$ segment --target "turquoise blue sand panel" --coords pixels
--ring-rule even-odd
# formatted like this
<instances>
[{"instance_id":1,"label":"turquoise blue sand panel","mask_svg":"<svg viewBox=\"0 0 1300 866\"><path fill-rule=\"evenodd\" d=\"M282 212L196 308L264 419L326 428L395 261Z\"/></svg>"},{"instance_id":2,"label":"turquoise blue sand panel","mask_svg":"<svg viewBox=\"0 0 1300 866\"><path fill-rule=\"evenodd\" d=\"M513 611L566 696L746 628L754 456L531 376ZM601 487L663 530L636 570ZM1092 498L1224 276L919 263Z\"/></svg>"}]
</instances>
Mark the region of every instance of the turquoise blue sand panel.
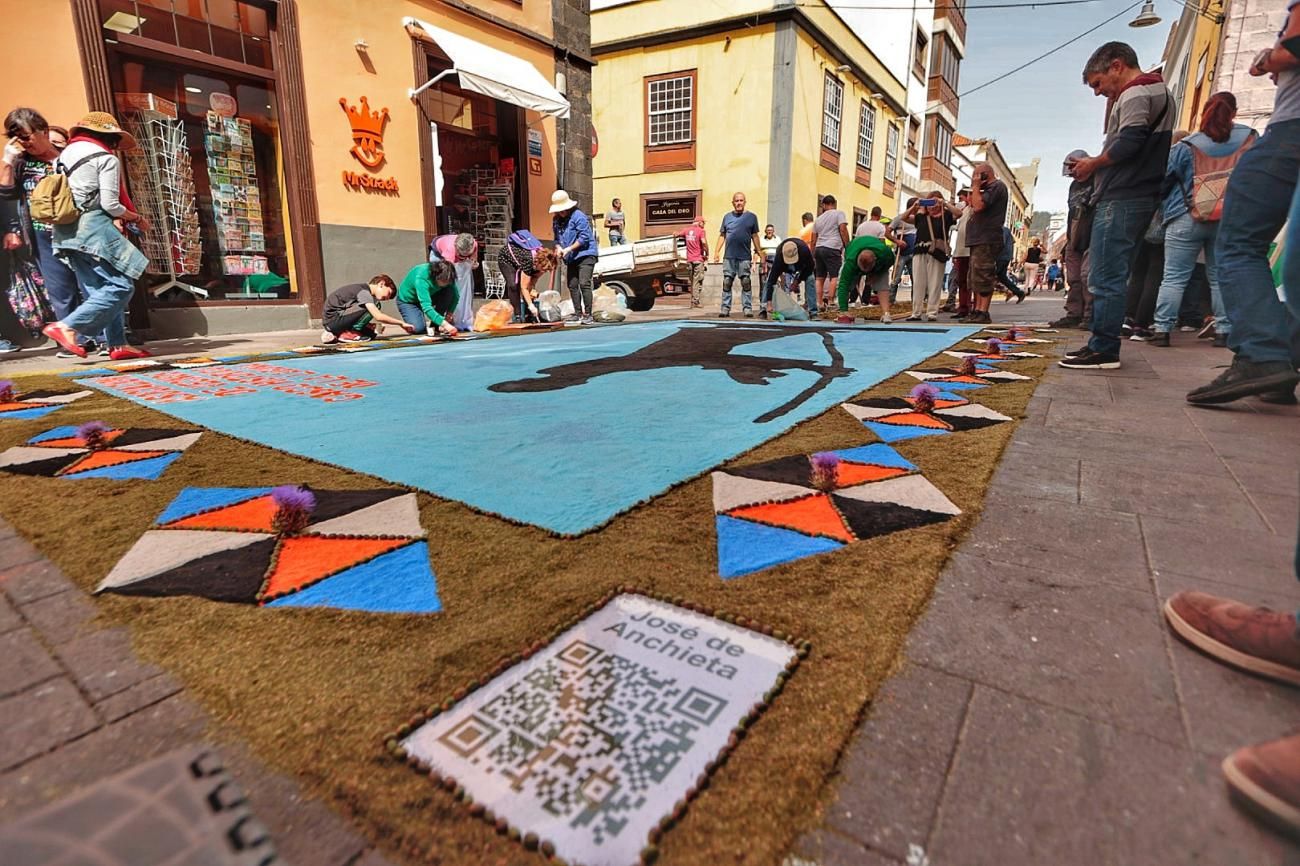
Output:
<instances>
[{"instance_id":1,"label":"turquoise blue sand panel","mask_svg":"<svg viewBox=\"0 0 1300 866\"><path fill-rule=\"evenodd\" d=\"M336 376L375 384L349 390L356 398L331 402L254 385L254 392L219 396L182 384L168 372L144 372L86 382L93 387L129 398L195 424L466 503L475 508L567 535L595 529L616 515L767 440L966 338L975 329L963 327L918 328L668 321L610 327L563 330L498 339L445 343L391 351L296 358L267 364L291 376ZM191 395L188 401L152 402L142 383ZM185 371L193 376L256 369L267 376L260 364Z\"/></svg>"}]
</instances>

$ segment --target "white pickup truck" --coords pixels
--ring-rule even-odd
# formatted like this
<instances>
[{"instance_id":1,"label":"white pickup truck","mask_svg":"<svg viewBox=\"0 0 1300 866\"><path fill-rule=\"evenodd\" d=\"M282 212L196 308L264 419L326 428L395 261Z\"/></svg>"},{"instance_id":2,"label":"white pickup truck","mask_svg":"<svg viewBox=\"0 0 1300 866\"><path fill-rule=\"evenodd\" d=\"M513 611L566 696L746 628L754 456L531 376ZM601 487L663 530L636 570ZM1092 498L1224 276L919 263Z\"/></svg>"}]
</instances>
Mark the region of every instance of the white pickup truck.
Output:
<instances>
[{"instance_id":1,"label":"white pickup truck","mask_svg":"<svg viewBox=\"0 0 1300 866\"><path fill-rule=\"evenodd\" d=\"M605 285L624 295L629 309L635 311L649 311L653 306L656 298L662 294L676 294L689 291L689 273L686 263L685 240L671 235L648 238L623 245L601 248L594 272L596 285Z\"/></svg>"}]
</instances>

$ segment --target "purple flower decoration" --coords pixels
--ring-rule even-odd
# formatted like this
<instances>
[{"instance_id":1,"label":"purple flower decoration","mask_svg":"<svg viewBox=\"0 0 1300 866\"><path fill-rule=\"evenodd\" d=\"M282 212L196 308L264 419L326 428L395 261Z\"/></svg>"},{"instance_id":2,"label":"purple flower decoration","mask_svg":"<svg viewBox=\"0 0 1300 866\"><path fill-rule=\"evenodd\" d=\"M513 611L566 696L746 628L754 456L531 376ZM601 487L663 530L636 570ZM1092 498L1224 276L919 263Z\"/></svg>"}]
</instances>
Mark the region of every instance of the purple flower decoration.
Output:
<instances>
[{"instance_id":1,"label":"purple flower decoration","mask_svg":"<svg viewBox=\"0 0 1300 866\"><path fill-rule=\"evenodd\" d=\"M812 468L810 478L811 485L817 489L827 492L836 489L838 469L840 463L840 458L832 452L819 452L811 456Z\"/></svg>"},{"instance_id":2,"label":"purple flower decoration","mask_svg":"<svg viewBox=\"0 0 1300 866\"><path fill-rule=\"evenodd\" d=\"M15 393L14 382L7 380L0 380L0 403L6 403L15 401Z\"/></svg>"},{"instance_id":3,"label":"purple flower decoration","mask_svg":"<svg viewBox=\"0 0 1300 866\"><path fill-rule=\"evenodd\" d=\"M923 383L916 386L910 392L911 400L916 411L923 413L929 413L933 411L935 406L935 401L939 393L938 389L932 385Z\"/></svg>"},{"instance_id":4,"label":"purple flower decoration","mask_svg":"<svg viewBox=\"0 0 1300 866\"><path fill-rule=\"evenodd\" d=\"M313 493L307 488L295 485L283 485L275 488L270 492L277 509L273 521L273 529L280 536L295 535L306 528L316 505L316 499Z\"/></svg>"},{"instance_id":5,"label":"purple flower decoration","mask_svg":"<svg viewBox=\"0 0 1300 866\"><path fill-rule=\"evenodd\" d=\"M987 340L986 345L987 354L992 355L997 355L1001 353L1002 341L995 337Z\"/></svg>"},{"instance_id":6,"label":"purple flower decoration","mask_svg":"<svg viewBox=\"0 0 1300 866\"><path fill-rule=\"evenodd\" d=\"M101 450L107 446L105 435L112 429L102 422L92 421L80 425L77 429L77 436L91 452Z\"/></svg>"},{"instance_id":7,"label":"purple flower decoration","mask_svg":"<svg viewBox=\"0 0 1300 866\"><path fill-rule=\"evenodd\" d=\"M1014 327L1010 327L1007 332L1006 336L1008 341L1014 342L1018 340L1020 336L1020 332Z\"/></svg>"},{"instance_id":8,"label":"purple flower decoration","mask_svg":"<svg viewBox=\"0 0 1300 866\"><path fill-rule=\"evenodd\" d=\"M959 372L964 376L973 376L977 375L977 366L974 356L967 356L962 361L959 367Z\"/></svg>"}]
</instances>

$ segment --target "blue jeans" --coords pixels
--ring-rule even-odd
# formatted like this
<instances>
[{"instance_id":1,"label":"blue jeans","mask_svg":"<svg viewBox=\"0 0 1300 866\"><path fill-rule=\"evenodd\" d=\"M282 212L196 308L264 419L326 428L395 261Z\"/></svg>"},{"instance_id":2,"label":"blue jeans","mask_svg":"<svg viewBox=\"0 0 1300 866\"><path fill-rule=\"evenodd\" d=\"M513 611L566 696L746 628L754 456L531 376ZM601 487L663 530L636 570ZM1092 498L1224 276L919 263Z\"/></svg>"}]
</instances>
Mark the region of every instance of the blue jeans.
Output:
<instances>
[{"instance_id":1,"label":"blue jeans","mask_svg":"<svg viewBox=\"0 0 1300 866\"><path fill-rule=\"evenodd\" d=\"M401 319L415 328L417 334L426 333L429 323L421 307L417 304L405 302L398 300L397 305L398 312Z\"/></svg>"},{"instance_id":2,"label":"blue jeans","mask_svg":"<svg viewBox=\"0 0 1300 866\"><path fill-rule=\"evenodd\" d=\"M65 250L64 255L86 298L70 315L60 321L80 335L96 336L103 332L105 342L109 348L127 347L124 324L124 313L134 291L134 280L119 271L105 261L74 250Z\"/></svg>"},{"instance_id":3,"label":"blue jeans","mask_svg":"<svg viewBox=\"0 0 1300 866\"><path fill-rule=\"evenodd\" d=\"M721 313L729 313L732 305L732 288L735 278L740 277L742 307L745 312L750 312L752 308L752 296L750 272L752 263L750 259L743 259L725 258L724 263L724 270L723 289L721 303Z\"/></svg>"},{"instance_id":4,"label":"blue jeans","mask_svg":"<svg viewBox=\"0 0 1300 866\"><path fill-rule=\"evenodd\" d=\"M75 274L65 263L54 255L51 236L48 232L35 231L37 265L43 277L45 292L56 320L61 321L67 319L82 301L84 297ZM100 333L80 336L78 342L84 345L88 339L106 340L105 334Z\"/></svg>"},{"instance_id":5,"label":"blue jeans","mask_svg":"<svg viewBox=\"0 0 1300 866\"><path fill-rule=\"evenodd\" d=\"M815 277L811 271L804 281L804 301L806 310L810 315L815 315L818 311L815 282Z\"/></svg>"},{"instance_id":6,"label":"blue jeans","mask_svg":"<svg viewBox=\"0 0 1300 866\"><path fill-rule=\"evenodd\" d=\"M622 245L627 243L624 233L618 229L610 229L609 232L610 245L615 246Z\"/></svg>"},{"instance_id":7,"label":"blue jeans","mask_svg":"<svg viewBox=\"0 0 1300 866\"><path fill-rule=\"evenodd\" d=\"M1095 212L1089 252L1091 261L1088 290L1093 296L1092 337L1088 345L1089 350L1102 354L1118 355L1127 301L1129 278L1135 254L1157 206L1156 197L1148 197L1103 201L1098 204Z\"/></svg>"},{"instance_id":8,"label":"blue jeans","mask_svg":"<svg viewBox=\"0 0 1300 866\"><path fill-rule=\"evenodd\" d=\"M1188 212L1166 224L1163 275L1158 294L1154 328L1156 332L1169 333L1177 322L1185 291L1194 271L1198 255L1204 250L1206 271L1214 313L1216 334L1226 336L1230 333L1231 324L1224 311L1214 254L1214 249L1219 223L1196 221Z\"/></svg>"},{"instance_id":9,"label":"blue jeans","mask_svg":"<svg viewBox=\"0 0 1300 866\"><path fill-rule=\"evenodd\" d=\"M1289 303L1293 315L1287 315L1278 300L1267 258L1270 245L1286 220L1300 173L1300 119L1271 124L1262 137L1242 156L1232 172L1226 192L1215 251L1225 310L1233 325L1228 344L1235 354L1250 362L1293 361L1292 352L1300 330L1300 319L1293 314L1300 309L1299 299L1293 297ZM1293 246L1287 250L1295 258Z\"/></svg>"}]
</instances>

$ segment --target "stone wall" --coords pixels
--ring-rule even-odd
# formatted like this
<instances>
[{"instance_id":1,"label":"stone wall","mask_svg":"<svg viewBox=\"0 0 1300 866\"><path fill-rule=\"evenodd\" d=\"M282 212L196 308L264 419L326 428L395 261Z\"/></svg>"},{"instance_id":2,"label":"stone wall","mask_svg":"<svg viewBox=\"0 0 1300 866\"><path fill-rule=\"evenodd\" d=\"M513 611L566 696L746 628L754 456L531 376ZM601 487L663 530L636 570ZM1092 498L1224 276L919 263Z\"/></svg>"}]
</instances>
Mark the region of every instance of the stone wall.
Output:
<instances>
[{"instance_id":1,"label":"stone wall","mask_svg":"<svg viewBox=\"0 0 1300 866\"><path fill-rule=\"evenodd\" d=\"M1236 96L1238 104L1238 121L1262 131L1272 114L1276 91L1276 87L1267 76L1257 77L1250 76L1248 70L1254 58L1260 51L1273 45L1286 14L1283 4L1274 0L1233 0L1228 5L1222 32L1222 45L1215 77L1214 91L1229 90Z\"/></svg>"},{"instance_id":2,"label":"stone wall","mask_svg":"<svg viewBox=\"0 0 1300 866\"><path fill-rule=\"evenodd\" d=\"M604 212L604 204L592 202L592 136L591 64L589 60L591 49L590 0L553 0L554 37L556 42L556 69L565 74L567 80L566 95L571 105L571 117L559 121L559 138L563 149L558 158L561 184L587 213Z\"/></svg>"}]
</instances>

